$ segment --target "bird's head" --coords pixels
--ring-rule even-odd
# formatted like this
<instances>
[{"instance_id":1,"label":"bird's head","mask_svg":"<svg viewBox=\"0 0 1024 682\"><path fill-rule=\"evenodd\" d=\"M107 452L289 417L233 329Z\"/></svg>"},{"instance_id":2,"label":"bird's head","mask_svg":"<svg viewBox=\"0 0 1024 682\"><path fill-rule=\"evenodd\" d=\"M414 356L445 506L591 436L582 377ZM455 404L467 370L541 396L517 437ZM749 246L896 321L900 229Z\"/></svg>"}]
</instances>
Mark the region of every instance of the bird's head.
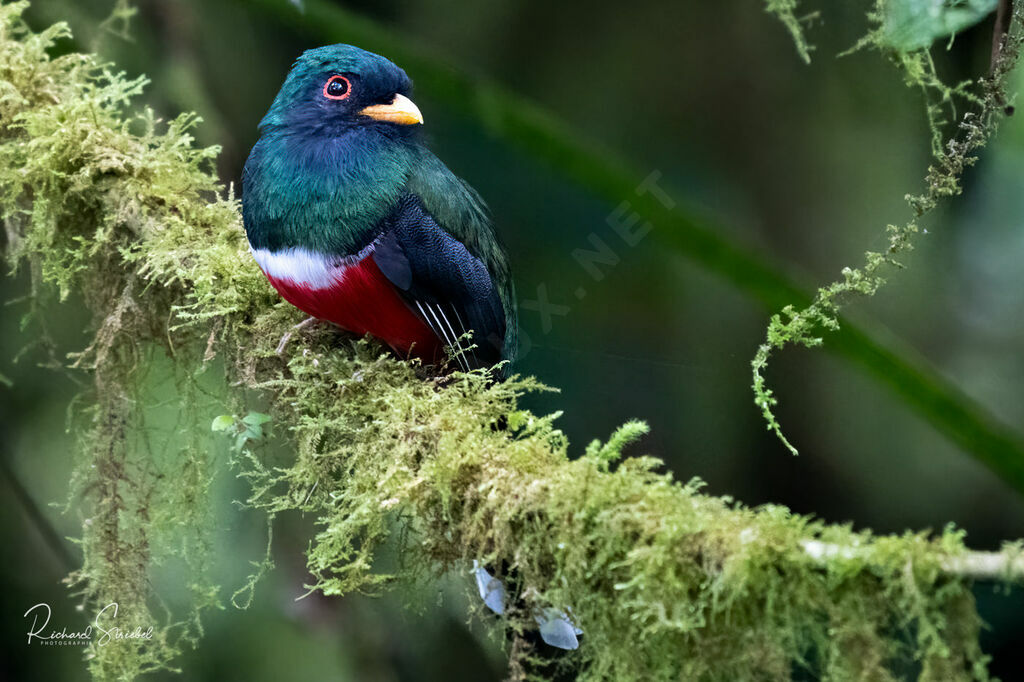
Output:
<instances>
[{"instance_id":1,"label":"bird's head","mask_svg":"<svg viewBox=\"0 0 1024 682\"><path fill-rule=\"evenodd\" d=\"M390 136L409 134L423 123L422 115L410 98L411 81L402 69L386 58L349 45L338 44L308 50L298 58L267 114L260 124L261 129L305 136L338 135L354 129L377 129Z\"/></svg>"}]
</instances>

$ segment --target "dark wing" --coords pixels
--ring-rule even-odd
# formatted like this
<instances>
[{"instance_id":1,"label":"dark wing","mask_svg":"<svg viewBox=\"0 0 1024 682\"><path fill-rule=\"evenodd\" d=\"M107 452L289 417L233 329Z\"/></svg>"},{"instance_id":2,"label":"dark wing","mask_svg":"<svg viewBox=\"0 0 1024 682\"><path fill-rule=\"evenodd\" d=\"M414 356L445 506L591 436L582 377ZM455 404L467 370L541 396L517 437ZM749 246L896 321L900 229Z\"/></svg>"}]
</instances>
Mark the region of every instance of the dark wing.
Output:
<instances>
[{"instance_id":1,"label":"dark wing","mask_svg":"<svg viewBox=\"0 0 1024 682\"><path fill-rule=\"evenodd\" d=\"M380 270L404 297L411 309L425 321L440 339L458 351L457 360L463 369L490 367L501 360L506 333L506 318L500 295L485 264L470 253L466 246L443 229L425 209L421 200L415 194L406 194L397 204L377 242L373 257ZM468 331L473 333L470 341L459 341Z\"/></svg>"}]
</instances>

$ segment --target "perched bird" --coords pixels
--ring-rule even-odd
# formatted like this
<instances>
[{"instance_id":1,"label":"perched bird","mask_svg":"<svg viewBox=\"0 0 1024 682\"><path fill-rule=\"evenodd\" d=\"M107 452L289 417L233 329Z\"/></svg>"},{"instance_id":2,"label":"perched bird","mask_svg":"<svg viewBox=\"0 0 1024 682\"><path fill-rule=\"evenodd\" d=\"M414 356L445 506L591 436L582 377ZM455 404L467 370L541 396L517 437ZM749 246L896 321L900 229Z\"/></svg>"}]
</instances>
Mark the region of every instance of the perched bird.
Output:
<instances>
[{"instance_id":1,"label":"perched bird","mask_svg":"<svg viewBox=\"0 0 1024 682\"><path fill-rule=\"evenodd\" d=\"M514 359L517 326L512 282L506 256L495 236L480 196L422 145L422 114L410 98L411 82L403 70L385 58L348 45L335 45L309 50L299 57L260 126L261 136L250 153L243 172L243 220L252 253L268 279L286 300L314 317L327 320L354 333L375 335L403 356L414 355L434 363L444 360L446 346L454 347L460 368L467 370ZM548 608L535 614L540 639L557 648L576 649L580 632L564 612ZM505 612L506 590L486 569L476 564L473 575L486 606L499 615Z\"/></svg>"},{"instance_id":2,"label":"perched bird","mask_svg":"<svg viewBox=\"0 0 1024 682\"><path fill-rule=\"evenodd\" d=\"M510 269L480 196L425 147L421 135L423 115L410 98L411 82L403 70L385 58L345 44L308 50L299 57L259 127L261 135L248 157L243 174L243 219L252 254L271 283L286 300L316 318L327 320L351 332L376 336L404 357L417 356L432 364L445 360L445 346L455 347L458 366L465 370L490 366L514 356L517 326Z\"/></svg>"}]
</instances>

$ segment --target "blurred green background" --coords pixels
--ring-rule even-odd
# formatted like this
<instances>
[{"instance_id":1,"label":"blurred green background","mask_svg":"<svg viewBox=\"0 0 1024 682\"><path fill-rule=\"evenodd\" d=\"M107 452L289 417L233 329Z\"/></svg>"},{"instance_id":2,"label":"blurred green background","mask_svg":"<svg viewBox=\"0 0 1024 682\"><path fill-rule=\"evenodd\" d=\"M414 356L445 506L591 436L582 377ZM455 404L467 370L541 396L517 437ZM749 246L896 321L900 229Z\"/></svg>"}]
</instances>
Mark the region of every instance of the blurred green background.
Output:
<instances>
[{"instance_id":1,"label":"blurred green background","mask_svg":"<svg viewBox=\"0 0 1024 682\"><path fill-rule=\"evenodd\" d=\"M535 299L539 287L569 310L545 330L537 312L521 309L521 326L532 342L517 368L561 389L558 395L530 398L536 411L566 410L559 422L578 448L633 416L649 421L653 433L634 450L660 456L681 480L700 475L711 494L732 496L746 504L779 503L799 512L888 533L959 525L976 548L996 548L1003 540L1024 537L1024 505L1020 497L865 375L828 352L789 350L777 358L768 375L780 398L779 418L802 455L794 458L766 431L751 398L749 363L771 312L649 235L595 283L570 255L595 233L610 243L617 238L606 222L614 206L569 182L420 88L416 93L435 152L487 199L513 262L520 299ZM930 153L923 103L880 54L863 52L836 58L866 32L865 2L828 7L810 35L818 47L810 67L801 63L783 26L753 2L577 2L363 0L344 4L461 70L486 76L552 112L583 138L615 151L641 170L662 172L661 184L678 201L699 204L744 242L812 288L885 245L884 226L910 217L903 194L919 191ZM964 390L1012 427L1024 427L1024 191L1024 116L1010 119L966 179L964 195L924 223L929 232L879 295L847 312L888 326ZM202 646L180 658L184 679L493 680L505 673L500 648L478 627L467 627L461 575L427 593L294 601L304 590L304 552L312 520L288 517L278 520L274 550L277 568L258 588L253 608L208 613ZM28 15L35 28L67 19L80 49L100 48L120 69L152 78L144 100L166 118L188 109L203 115L199 143L222 145L221 178L237 183L257 125L297 54L323 41L287 27L292 4L222 0L140 1L128 41L97 28L112 6L110 0L39 0ZM18 329L27 304L14 300L0 316L0 371L14 386L0 388L0 453L60 534L74 536L81 521L47 505L64 501L76 434L65 431L67 405L78 390L70 375L38 367L47 357L37 350L11 361L30 339ZM5 559L0 565L0 678L85 680L80 649L25 646L25 609L42 601L54 606L53 624L82 622L60 580L67 570L4 482L0 526ZM227 587L241 585L266 543L263 522L230 504L244 495L219 452L216 509L221 523L214 572ZM1024 679L1024 598L983 584L975 591L990 629L982 640L1003 680ZM960 35L938 64L947 81L985 72L992 31L987 22ZM84 345L85 314L72 301L53 322L59 355ZM23 296L26 277L0 279L0 300Z\"/></svg>"}]
</instances>

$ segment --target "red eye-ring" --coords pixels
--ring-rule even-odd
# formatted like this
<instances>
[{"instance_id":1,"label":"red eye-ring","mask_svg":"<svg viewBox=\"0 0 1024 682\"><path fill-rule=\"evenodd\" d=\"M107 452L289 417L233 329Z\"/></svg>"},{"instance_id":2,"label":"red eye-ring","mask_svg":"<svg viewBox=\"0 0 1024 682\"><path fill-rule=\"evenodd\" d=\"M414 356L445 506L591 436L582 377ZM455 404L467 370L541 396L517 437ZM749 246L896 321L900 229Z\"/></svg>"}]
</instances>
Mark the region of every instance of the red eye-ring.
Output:
<instances>
[{"instance_id":1,"label":"red eye-ring","mask_svg":"<svg viewBox=\"0 0 1024 682\"><path fill-rule=\"evenodd\" d=\"M351 83L346 77L339 75L333 75L326 82L323 90L323 94L327 99L340 100L344 99L349 96L351 89Z\"/></svg>"}]
</instances>

